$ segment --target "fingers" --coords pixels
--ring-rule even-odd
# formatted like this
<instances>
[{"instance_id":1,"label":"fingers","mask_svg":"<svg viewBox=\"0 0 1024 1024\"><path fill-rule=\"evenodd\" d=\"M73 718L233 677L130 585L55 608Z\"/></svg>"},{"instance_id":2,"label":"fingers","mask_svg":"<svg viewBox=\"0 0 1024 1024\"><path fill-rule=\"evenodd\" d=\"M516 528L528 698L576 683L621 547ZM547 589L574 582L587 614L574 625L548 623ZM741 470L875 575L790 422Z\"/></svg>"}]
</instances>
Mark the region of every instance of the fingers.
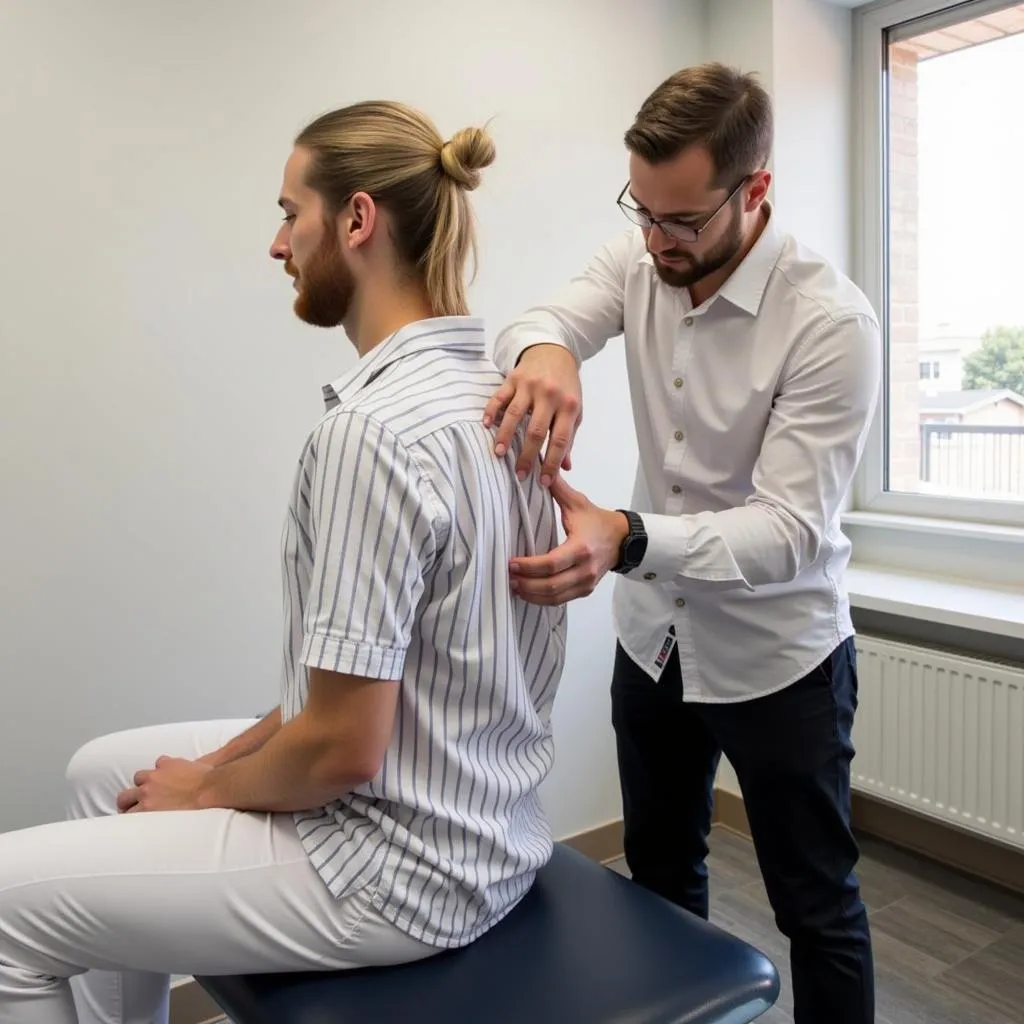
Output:
<instances>
[{"instance_id":1,"label":"fingers","mask_svg":"<svg viewBox=\"0 0 1024 1024\"><path fill-rule=\"evenodd\" d=\"M507 452L515 435L520 423L530 410L531 406L528 394L522 389L517 391L514 397L505 409L496 435L494 451L497 457L503 458Z\"/></svg>"},{"instance_id":2,"label":"fingers","mask_svg":"<svg viewBox=\"0 0 1024 1024\"><path fill-rule=\"evenodd\" d=\"M541 469L541 484L548 487L558 474L558 469L569 457L569 452L573 442L578 423L577 417L578 403L574 398L568 397L563 400L561 408L550 425L550 438Z\"/></svg>"},{"instance_id":3,"label":"fingers","mask_svg":"<svg viewBox=\"0 0 1024 1024\"><path fill-rule=\"evenodd\" d=\"M550 493L563 512L580 509L589 504L589 500L580 492L574 489L562 476L557 476L550 485Z\"/></svg>"},{"instance_id":4,"label":"fingers","mask_svg":"<svg viewBox=\"0 0 1024 1024\"><path fill-rule=\"evenodd\" d=\"M495 456L503 459L521 427L526 426L522 449L516 461L516 474L522 481L540 462L544 450L540 482L547 487L562 466L568 468L572 465L568 456L582 417L582 402L579 392L578 376L573 362L571 379L564 368L535 366L531 375L520 369L514 370L495 392L484 410L483 423L489 428L497 423L494 445Z\"/></svg>"},{"instance_id":5,"label":"fingers","mask_svg":"<svg viewBox=\"0 0 1024 1024\"><path fill-rule=\"evenodd\" d=\"M509 564L514 583L523 578L548 578L568 570L586 558L586 552L580 542L570 538L546 554L515 559Z\"/></svg>"},{"instance_id":6,"label":"fingers","mask_svg":"<svg viewBox=\"0 0 1024 1024\"><path fill-rule=\"evenodd\" d=\"M116 805L119 812L126 813L138 805L141 798L141 789L136 787L125 790L118 795Z\"/></svg>"},{"instance_id":7,"label":"fingers","mask_svg":"<svg viewBox=\"0 0 1024 1024\"><path fill-rule=\"evenodd\" d=\"M146 783L152 774L152 770L141 770L136 772L133 778L133 785L136 787L140 787Z\"/></svg>"},{"instance_id":8,"label":"fingers","mask_svg":"<svg viewBox=\"0 0 1024 1024\"><path fill-rule=\"evenodd\" d=\"M540 578L516 578L514 589L518 596L530 603L550 606L563 604L578 598L587 596L593 592L600 578L589 561L556 575Z\"/></svg>"},{"instance_id":9,"label":"fingers","mask_svg":"<svg viewBox=\"0 0 1024 1024\"><path fill-rule=\"evenodd\" d=\"M520 453L516 466L517 476L522 480L533 470L539 460L541 449L550 431L554 414L554 407L545 397L534 401L532 413L526 432L524 445Z\"/></svg>"},{"instance_id":10,"label":"fingers","mask_svg":"<svg viewBox=\"0 0 1024 1024\"><path fill-rule=\"evenodd\" d=\"M484 426L488 428L500 419L505 406L512 400L516 390L515 384L507 379L503 385L497 390L485 408L483 419Z\"/></svg>"},{"instance_id":11,"label":"fingers","mask_svg":"<svg viewBox=\"0 0 1024 1024\"><path fill-rule=\"evenodd\" d=\"M590 546L582 540L571 537L546 555L515 559L510 562L510 585L513 592L528 602L543 605L557 605L591 594L603 576L604 571ZM565 485L559 477L552 486ZM578 494L570 489L571 494Z\"/></svg>"}]
</instances>

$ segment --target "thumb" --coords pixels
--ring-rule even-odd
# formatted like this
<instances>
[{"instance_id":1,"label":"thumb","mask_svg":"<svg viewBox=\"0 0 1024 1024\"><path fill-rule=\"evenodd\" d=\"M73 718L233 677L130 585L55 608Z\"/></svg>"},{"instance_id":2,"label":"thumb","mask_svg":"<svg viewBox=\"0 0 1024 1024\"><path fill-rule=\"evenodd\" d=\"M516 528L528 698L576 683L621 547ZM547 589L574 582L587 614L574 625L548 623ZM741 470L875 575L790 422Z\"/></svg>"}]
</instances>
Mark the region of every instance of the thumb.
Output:
<instances>
[{"instance_id":1,"label":"thumb","mask_svg":"<svg viewBox=\"0 0 1024 1024\"><path fill-rule=\"evenodd\" d=\"M553 497L563 511L578 509L585 507L590 501L580 492L571 487L560 473L553 480L549 489Z\"/></svg>"}]
</instances>

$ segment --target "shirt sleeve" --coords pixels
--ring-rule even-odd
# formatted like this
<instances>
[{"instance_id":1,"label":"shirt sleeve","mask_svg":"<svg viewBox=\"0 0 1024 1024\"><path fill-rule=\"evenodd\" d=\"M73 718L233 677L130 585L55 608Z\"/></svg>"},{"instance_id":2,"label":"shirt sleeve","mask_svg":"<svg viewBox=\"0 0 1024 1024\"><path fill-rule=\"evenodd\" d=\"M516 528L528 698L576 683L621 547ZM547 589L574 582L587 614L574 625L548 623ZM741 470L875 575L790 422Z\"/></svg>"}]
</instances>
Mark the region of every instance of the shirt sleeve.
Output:
<instances>
[{"instance_id":1,"label":"shirt sleeve","mask_svg":"<svg viewBox=\"0 0 1024 1024\"><path fill-rule=\"evenodd\" d=\"M439 500L419 466L397 437L377 421L359 413L339 413L321 422L310 442L313 455L311 498L313 566L304 618L302 661L305 665L351 675L385 680L401 678L410 641L414 614L441 543L443 524Z\"/></svg>"},{"instance_id":2,"label":"shirt sleeve","mask_svg":"<svg viewBox=\"0 0 1024 1024\"><path fill-rule=\"evenodd\" d=\"M500 333L495 343L494 362L505 375L513 369L526 349L538 344L560 344L573 353L578 365L601 350L609 339L622 333L625 285L630 262L636 260L635 232L631 229L602 247L579 276L573 279L550 303L532 308Z\"/></svg>"},{"instance_id":3,"label":"shirt sleeve","mask_svg":"<svg viewBox=\"0 0 1024 1024\"><path fill-rule=\"evenodd\" d=\"M879 327L870 315L854 314L831 322L796 347L770 415L763 444L753 472L753 492L742 507L682 516L643 514L649 542L643 563L629 574L631 578L675 584L685 591L747 588L790 581L817 559L826 530L838 512L858 465L878 398L882 350Z\"/></svg>"}]
</instances>

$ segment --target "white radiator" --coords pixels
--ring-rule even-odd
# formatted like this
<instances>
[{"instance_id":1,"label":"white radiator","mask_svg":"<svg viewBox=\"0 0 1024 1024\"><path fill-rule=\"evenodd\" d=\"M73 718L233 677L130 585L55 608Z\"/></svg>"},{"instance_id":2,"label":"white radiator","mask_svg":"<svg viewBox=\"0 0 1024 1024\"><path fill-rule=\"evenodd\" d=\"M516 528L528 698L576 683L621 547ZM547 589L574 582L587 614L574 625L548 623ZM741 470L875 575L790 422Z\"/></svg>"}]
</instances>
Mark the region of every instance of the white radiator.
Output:
<instances>
[{"instance_id":1,"label":"white radiator","mask_svg":"<svg viewBox=\"0 0 1024 1024\"><path fill-rule=\"evenodd\" d=\"M855 754L852 785L857 792L875 796L1024 850L1024 670L863 635L857 637L860 703L854 727Z\"/></svg>"}]
</instances>

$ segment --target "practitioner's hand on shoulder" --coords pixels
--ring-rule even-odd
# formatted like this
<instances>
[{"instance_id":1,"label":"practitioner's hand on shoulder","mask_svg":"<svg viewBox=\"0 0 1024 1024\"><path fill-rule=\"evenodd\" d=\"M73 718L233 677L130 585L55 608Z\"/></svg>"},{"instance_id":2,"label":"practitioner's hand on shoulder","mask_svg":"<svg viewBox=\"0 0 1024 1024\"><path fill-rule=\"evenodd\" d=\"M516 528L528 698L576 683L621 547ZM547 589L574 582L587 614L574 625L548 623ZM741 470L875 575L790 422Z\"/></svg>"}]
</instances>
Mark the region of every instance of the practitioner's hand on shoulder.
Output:
<instances>
[{"instance_id":1,"label":"practitioner's hand on shoulder","mask_svg":"<svg viewBox=\"0 0 1024 1024\"><path fill-rule=\"evenodd\" d=\"M495 455L504 456L521 422L529 414L526 441L517 463L517 472L521 478L532 472L546 440L547 444L541 469L542 484L547 485L556 478L560 469L571 469L571 450L577 429L582 421L582 399L580 379L575 357L563 346L552 343L535 345L526 350L486 408L484 418L486 427L499 422L495 445Z\"/></svg>"}]
</instances>

